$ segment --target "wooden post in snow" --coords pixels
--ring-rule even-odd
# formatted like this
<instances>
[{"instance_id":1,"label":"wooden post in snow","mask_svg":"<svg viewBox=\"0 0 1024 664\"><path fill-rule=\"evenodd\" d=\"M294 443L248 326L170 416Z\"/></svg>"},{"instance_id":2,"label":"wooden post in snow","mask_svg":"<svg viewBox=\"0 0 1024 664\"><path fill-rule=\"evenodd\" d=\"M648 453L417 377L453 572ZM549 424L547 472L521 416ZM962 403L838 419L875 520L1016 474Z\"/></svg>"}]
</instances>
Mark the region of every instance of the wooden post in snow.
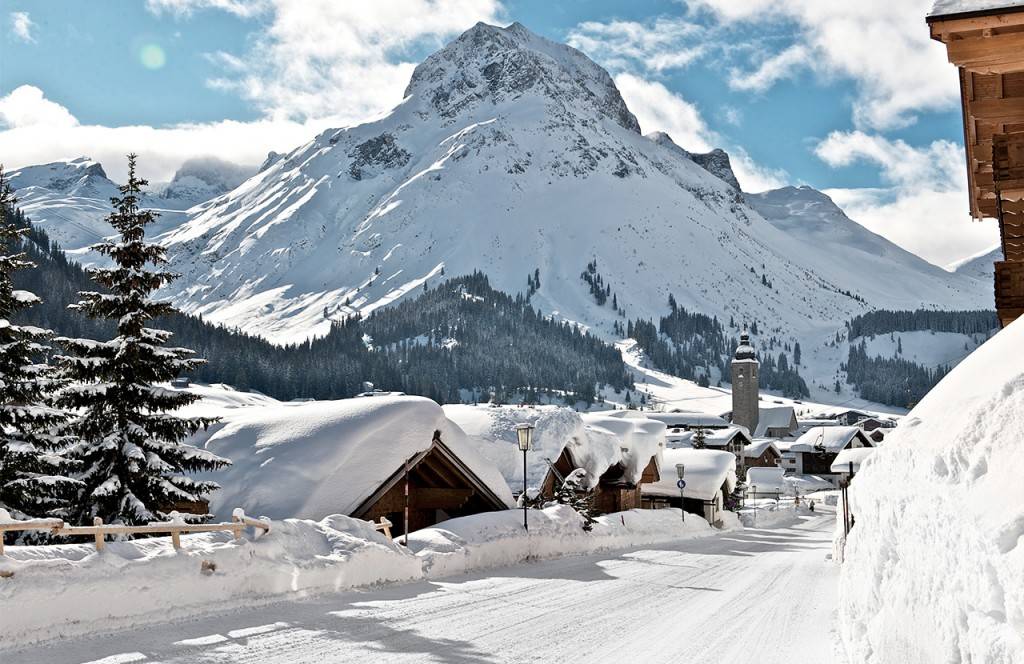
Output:
<instances>
[{"instance_id":1,"label":"wooden post in snow","mask_svg":"<svg viewBox=\"0 0 1024 664\"><path fill-rule=\"evenodd\" d=\"M102 529L98 529L95 533L95 545L98 552L102 551L105 547L104 536L104 532ZM94 517L93 525L98 528L103 525L103 520L99 517Z\"/></svg>"},{"instance_id":2,"label":"wooden post in snow","mask_svg":"<svg viewBox=\"0 0 1024 664\"><path fill-rule=\"evenodd\" d=\"M410 514L410 493L409 470L409 461L407 458L404 465L404 544L408 546L408 541Z\"/></svg>"}]
</instances>

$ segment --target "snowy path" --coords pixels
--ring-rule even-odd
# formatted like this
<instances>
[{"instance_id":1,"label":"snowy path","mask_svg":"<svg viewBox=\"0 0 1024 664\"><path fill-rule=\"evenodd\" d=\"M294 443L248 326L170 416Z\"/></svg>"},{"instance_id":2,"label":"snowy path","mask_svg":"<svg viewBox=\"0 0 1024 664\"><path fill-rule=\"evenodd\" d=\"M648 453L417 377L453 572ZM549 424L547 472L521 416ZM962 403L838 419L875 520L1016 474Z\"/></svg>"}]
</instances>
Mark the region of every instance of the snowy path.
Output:
<instances>
[{"instance_id":1,"label":"snowy path","mask_svg":"<svg viewBox=\"0 0 1024 664\"><path fill-rule=\"evenodd\" d=\"M389 662L671 662L675 664L756 661L760 664L835 662L833 622L837 568L825 559L834 518L820 515L788 528L743 531L697 540L600 555L566 558L449 579L304 601L275 604L195 621L154 626L139 631L61 642L22 653L2 653L4 664L26 662L56 664L98 661L108 664L136 662L213 663L229 662L294 663Z\"/></svg>"}]
</instances>

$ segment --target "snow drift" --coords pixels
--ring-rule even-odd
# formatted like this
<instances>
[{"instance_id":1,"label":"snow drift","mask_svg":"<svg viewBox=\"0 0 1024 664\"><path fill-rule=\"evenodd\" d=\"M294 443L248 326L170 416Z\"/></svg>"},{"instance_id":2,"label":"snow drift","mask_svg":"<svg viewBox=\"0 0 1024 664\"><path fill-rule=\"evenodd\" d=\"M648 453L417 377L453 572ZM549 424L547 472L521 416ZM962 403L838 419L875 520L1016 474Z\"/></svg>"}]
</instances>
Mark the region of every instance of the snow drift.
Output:
<instances>
[{"instance_id":1,"label":"snow drift","mask_svg":"<svg viewBox=\"0 0 1024 664\"><path fill-rule=\"evenodd\" d=\"M840 627L850 661L873 664L955 662L1014 664L1024 662L1024 489L1019 477L1024 460L1024 320L1016 321L966 359L921 401L863 464L852 485L851 507L856 521L848 539L841 578Z\"/></svg>"}]
</instances>

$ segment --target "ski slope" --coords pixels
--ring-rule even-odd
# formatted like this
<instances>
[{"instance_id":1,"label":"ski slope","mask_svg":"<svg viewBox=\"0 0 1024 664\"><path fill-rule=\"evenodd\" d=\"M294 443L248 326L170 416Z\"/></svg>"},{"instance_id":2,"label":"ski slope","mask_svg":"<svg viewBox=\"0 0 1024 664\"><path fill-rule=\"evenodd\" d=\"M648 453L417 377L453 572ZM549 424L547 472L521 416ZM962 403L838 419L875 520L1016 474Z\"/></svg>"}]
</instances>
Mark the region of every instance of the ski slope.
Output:
<instances>
[{"instance_id":1,"label":"ski slope","mask_svg":"<svg viewBox=\"0 0 1024 664\"><path fill-rule=\"evenodd\" d=\"M190 664L239 662L339 664L349 662L584 662L591 664L630 662L688 664L741 661L775 664L802 662L840 662L833 623L838 567L824 557L830 550L834 515L825 514L777 529L752 529L669 545L645 547L607 554L573 557L361 593L347 592L315 600L274 604L192 622L170 623L96 638L70 639L27 651L4 653L4 664L46 662L50 664L161 662Z\"/></svg>"}]
</instances>

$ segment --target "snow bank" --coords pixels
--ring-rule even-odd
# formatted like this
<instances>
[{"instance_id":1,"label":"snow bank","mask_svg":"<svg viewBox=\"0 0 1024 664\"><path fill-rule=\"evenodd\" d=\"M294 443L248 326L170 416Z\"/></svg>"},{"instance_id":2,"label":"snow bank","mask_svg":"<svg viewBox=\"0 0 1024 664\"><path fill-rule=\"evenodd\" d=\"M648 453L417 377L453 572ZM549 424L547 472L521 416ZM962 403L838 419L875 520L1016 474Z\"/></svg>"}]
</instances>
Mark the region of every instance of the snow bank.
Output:
<instances>
[{"instance_id":1,"label":"snow bank","mask_svg":"<svg viewBox=\"0 0 1024 664\"><path fill-rule=\"evenodd\" d=\"M540 559L660 543L685 538L710 535L717 532L702 518L688 513L684 524L678 509L632 510L599 517L590 532L583 531L583 518L568 506L557 505L541 510L528 510L529 532L523 529L522 511L487 513L456 519L410 534L409 546L423 562L426 574L433 578L453 575L475 570L519 564Z\"/></svg>"},{"instance_id":2,"label":"snow bank","mask_svg":"<svg viewBox=\"0 0 1024 664\"><path fill-rule=\"evenodd\" d=\"M422 562L374 530L368 522L335 515L318 522L293 519L273 523L271 532L257 539L234 541L229 533L207 533L182 536L183 549L176 551L167 537L108 543L101 554L90 544L25 547L7 547L7 555L0 558L0 571L14 574L0 581L0 633L7 644L24 643L168 620L278 599L285 595L295 597L381 583L415 580L422 577ZM203 571L203 563L212 563L216 569Z\"/></svg>"},{"instance_id":3,"label":"snow bank","mask_svg":"<svg viewBox=\"0 0 1024 664\"><path fill-rule=\"evenodd\" d=\"M1018 320L969 356L935 387L886 439L886 444L867 459L851 485L851 504L856 523L848 539L840 584L840 631L850 660L872 664L953 662L1024 663L1024 485L1018 480L1024 460L1024 320Z\"/></svg>"},{"instance_id":4,"label":"snow bank","mask_svg":"<svg viewBox=\"0 0 1024 664\"><path fill-rule=\"evenodd\" d=\"M211 496L211 511L220 519L230 518L230 509L241 504L248 512L276 518L296 517L318 519L330 514L351 512L402 466L406 459L430 447L434 430L440 430L442 440L503 502L513 505L511 490L497 469L476 452L475 446L459 427L446 418L440 406L427 398L407 396L389 396L297 403L276 403L222 412L223 421L205 433L198 434L193 442L232 460L234 465L204 476L219 483L222 488Z\"/></svg>"}]
</instances>

